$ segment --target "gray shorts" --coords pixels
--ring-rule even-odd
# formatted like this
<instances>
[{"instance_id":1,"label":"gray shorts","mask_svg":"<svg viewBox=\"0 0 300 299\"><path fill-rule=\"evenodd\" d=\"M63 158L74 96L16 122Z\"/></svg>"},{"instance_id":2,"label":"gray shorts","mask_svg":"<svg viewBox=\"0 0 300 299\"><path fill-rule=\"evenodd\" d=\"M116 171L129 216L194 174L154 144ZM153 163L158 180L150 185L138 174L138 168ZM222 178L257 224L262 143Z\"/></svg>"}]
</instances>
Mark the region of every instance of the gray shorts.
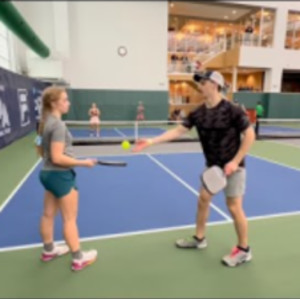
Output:
<instances>
[{"instance_id":1,"label":"gray shorts","mask_svg":"<svg viewBox=\"0 0 300 299\"><path fill-rule=\"evenodd\" d=\"M246 171L244 167L239 167L238 170L228 177L227 178L227 185L224 190L223 190L226 197L229 198L237 197L241 197L245 194L246 184Z\"/></svg>"},{"instance_id":2,"label":"gray shorts","mask_svg":"<svg viewBox=\"0 0 300 299\"><path fill-rule=\"evenodd\" d=\"M227 185L225 189L224 188L224 193L227 198L230 197L240 197L244 195L245 194L246 184L246 171L244 167L237 168L239 169L227 178Z\"/></svg>"}]
</instances>

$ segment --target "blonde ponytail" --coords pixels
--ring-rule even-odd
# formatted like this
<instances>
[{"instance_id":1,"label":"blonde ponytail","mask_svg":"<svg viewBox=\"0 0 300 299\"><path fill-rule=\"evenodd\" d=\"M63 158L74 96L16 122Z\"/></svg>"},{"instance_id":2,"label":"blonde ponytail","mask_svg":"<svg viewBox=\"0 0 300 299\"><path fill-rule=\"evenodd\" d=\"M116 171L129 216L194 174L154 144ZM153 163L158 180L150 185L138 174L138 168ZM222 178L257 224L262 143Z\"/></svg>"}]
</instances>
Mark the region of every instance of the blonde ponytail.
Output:
<instances>
[{"instance_id":1,"label":"blonde ponytail","mask_svg":"<svg viewBox=\"0 0 300 299\"><path fill-rule=\"evenodd\" d=\"M52 109L52 103L53 103L59 100L60 96L64 91L65 93L65 89L58 87L52 86L54 87L49 87L44 90L42 97L42 114L38 130L38 134L41 136L43 133L45 123L47 116L51 113Z\"/></svg>"}]
</instances>

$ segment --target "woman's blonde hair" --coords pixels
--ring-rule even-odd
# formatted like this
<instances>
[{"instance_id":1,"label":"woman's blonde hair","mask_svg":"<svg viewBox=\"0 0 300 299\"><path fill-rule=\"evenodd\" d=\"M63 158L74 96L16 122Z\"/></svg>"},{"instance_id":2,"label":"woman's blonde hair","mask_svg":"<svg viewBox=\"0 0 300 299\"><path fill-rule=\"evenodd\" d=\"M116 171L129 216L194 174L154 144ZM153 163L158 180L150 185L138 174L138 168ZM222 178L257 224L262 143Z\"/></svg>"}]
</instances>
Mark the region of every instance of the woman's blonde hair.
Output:
<instances>
[{"instance_id":1,"label":"woman's blonde hair","mask_svg":"<svg viewBox=\"0 0 300 299\"><path fill-rule=\"evenodd\" d=\"M47 117L47 115L51 113L52 111L52 103L54 103L58 101L61 95L65 90L64 88L52 86L45 89L42 95L42 114L40 122L38 131L39 135L42 135L44 128L45 121Z\"/></svg>"}]
</instances>

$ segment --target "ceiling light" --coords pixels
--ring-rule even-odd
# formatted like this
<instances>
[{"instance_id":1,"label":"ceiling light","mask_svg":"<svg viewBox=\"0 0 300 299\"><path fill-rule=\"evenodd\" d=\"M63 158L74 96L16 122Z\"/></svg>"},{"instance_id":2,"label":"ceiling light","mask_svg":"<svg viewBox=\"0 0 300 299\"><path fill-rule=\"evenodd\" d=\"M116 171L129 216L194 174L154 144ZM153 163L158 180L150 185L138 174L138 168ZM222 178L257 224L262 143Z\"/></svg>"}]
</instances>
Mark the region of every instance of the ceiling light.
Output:
<instances>
[{"instance_id":1,"label":"ceiling light","mask_svg":"<svg viewBox=\"0 0 300 299\"><path fill-rule=\"evenodd\" d=\"M171 9L172 8L174 7L174 3L172 1L170 4Z\"/></svg>"},{"instance_id":2,"label":"ceiling light","mask_svg":"<svg viewBox=\"0 0 300 299\"><path fill-rule=\"evenodd\" d=\"M228 16L224 16L224 19L228 19L229 17Z\"/></svg>"},{"instance_id":3,"label":"ceiling light","mask_svg":"<svg viewBox=\"0 0 300 299\"><path fill-rule=\"evenodd\" d=\"M232 14L236 14L237 12L238 11L234 10L233 9Z\"/></svg>"}]
</instances>

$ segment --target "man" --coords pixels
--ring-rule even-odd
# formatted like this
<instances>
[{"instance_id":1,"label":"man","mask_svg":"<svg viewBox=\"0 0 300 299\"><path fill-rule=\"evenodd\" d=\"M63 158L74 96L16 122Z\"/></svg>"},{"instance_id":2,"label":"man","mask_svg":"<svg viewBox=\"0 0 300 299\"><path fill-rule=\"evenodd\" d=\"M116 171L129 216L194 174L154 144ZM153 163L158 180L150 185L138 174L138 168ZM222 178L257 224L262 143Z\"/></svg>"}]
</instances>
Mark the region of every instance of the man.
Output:
<instances>
[{"instance_id":1,"label":"man","mask_svg":"<svg viewBox=\"0 0 300 299\"><path fill-rule=\"evenodd\" d=\"M251 20L247 22L245 28L244 34L245 38L245 45L250 45L251 47L253 40L253 38L254 28L253 28Z\"/></svg>"},{"instance_id":2,"label":"man","mask_svg":"<svg viewBox=\"0 0 300 299\"><path fill-rule=\"evenodd\" d=\"M263 117L264 115L264 108L261 102L259 102L261 101L257 102L256 107L256 120L255 131L256 137L258 137L259 131L259 119Z\"/></svg>"},{"instance_id":3,"label":"man","mask_svg":"<svg viewBox=\"0 0 300 299\"><path fill-rule=\"evenodd\" d=\"M224 85L224 78L220 73L215 71L194 75L194 79L197 83L204 97L205 103L189 114L187 118L178 127L152 139L142 140L137 142L134 152L140 151L151 145L169 141L177 138L184 134L193 127L196 127L203 149L206 162L206 167L217 165L223 168L227 178L228 184L224 191L228 208L232 216L238 240L237 246L232 251L222 259L223 264L232 267L251 260L252 256L248 241L248 229L247 220L242 206L246 180L246 175L244 159L251 146L255 139L254 132L246 114L241 108L222 98L221 92ZM202 186L200 192L196 222L196 232L192 239L181 239L176 242L177 248L185 248L204 249L208 244L205 235L205 230L206 224L209 214L209 206L213 196Z\"/></svg>"}]
</instances>

